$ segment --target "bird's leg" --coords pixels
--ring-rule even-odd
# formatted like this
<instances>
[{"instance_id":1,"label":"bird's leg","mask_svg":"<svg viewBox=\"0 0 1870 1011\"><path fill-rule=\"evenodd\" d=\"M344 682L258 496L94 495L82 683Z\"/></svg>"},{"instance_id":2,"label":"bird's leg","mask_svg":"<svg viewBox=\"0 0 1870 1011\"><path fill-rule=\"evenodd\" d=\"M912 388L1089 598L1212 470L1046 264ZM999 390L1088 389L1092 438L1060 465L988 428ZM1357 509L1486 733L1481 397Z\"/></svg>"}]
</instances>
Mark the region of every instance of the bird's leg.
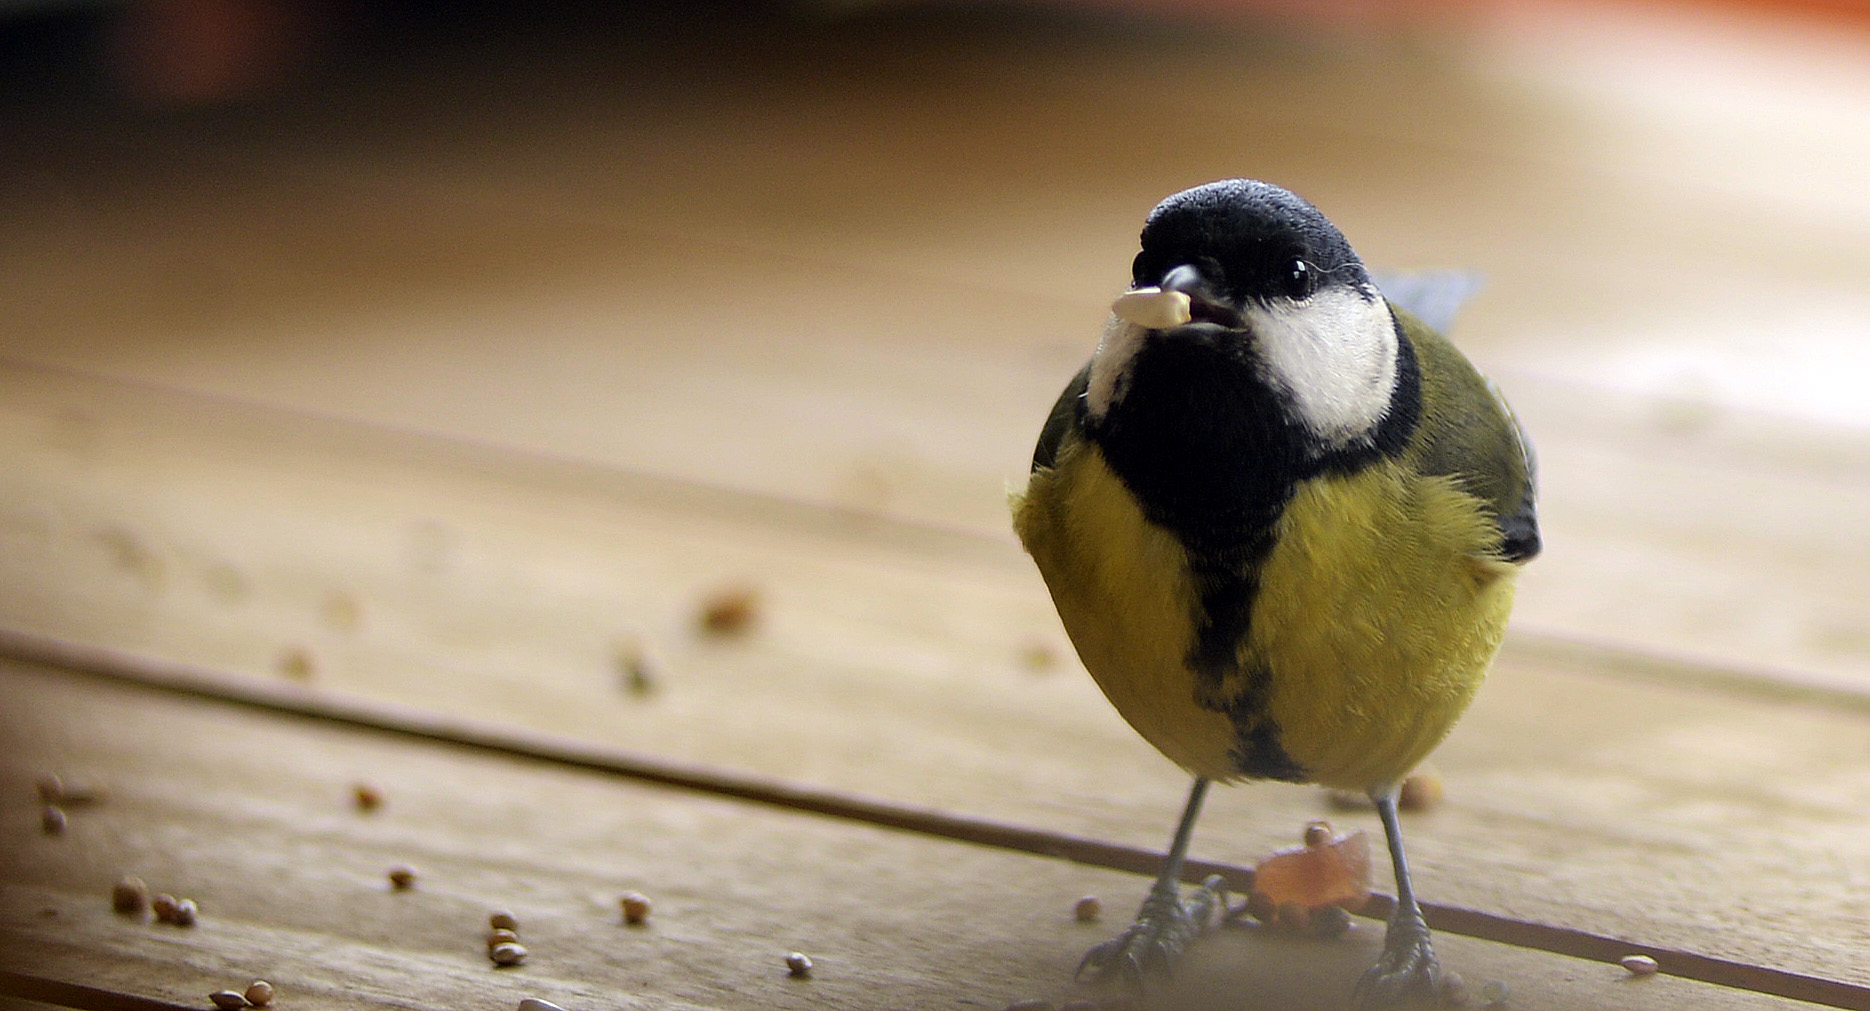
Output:
<instances>
[{"instance_id":1,"label":"bird's leg","mask_svg":"<svg viewBox=\"0 0 1870 1011\"><path fill-rule=\"evenodd\" d=\"M1075 975L1081 979L1088 977L1095 982L1114 980L1138 986L1150 975L1171 975L1176 962L1191 942L1211 926L1216 911L1225 907L1219 877L1209 877L1184 900L1180 893L1180 876L1192 834L1210 780L1196 776L1165 862L1133 924L1117 937L1093 947L1083 958Z\"/></svg>"},{"instance_id":2,"label":"bird's leg","mask_svg":"<svg viewBox=\"0 0 1870 1011\"><path fill-rule=\"evenodd\" d=\"M1388 923L1383 952L1378 962L1363 975L1354 993L1354 1007L1359 1011L1393 1007L1413 1000L1431 1004L1439 998L1440 967L1431 948L1430 933L1416 899L1404 853L1396 804L1396 790L1371 795L1383 824L1397 884L1396 904Z\"/></svg>"}]
</instances>

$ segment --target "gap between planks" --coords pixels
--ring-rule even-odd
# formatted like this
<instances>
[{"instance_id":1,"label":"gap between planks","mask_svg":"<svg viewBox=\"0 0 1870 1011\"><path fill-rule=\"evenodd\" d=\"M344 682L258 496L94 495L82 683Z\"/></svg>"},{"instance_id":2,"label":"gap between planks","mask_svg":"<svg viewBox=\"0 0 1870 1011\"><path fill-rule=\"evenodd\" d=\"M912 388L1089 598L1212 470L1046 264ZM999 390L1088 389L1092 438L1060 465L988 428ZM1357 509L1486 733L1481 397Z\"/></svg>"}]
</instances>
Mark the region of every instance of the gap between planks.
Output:
<instances>
[{"instance_id":1,"label":"gap between planks","mask_svg":"<svg viewBox=\"0 0 1870 1011\"><path fill-rule=\"evenodd\" d=\"M0 627L0 656L168 693L585 769L647 782L928 835L1147 875L1156 873L1164 856L1162 852L706 766L393 704L347 697L301 686L257 681L199 667ZM1423 909L1433 929L1560 955L1605 962L1640 953L1656 958L1662 972L1691 980L1856 1011L1870 1011L1870 987L1457 906L1424 902ZM119 996L31 976L0 972L0 993L97 1011L155 1011L168 1005L124 1004ZM1190 858L1183 875L1192 882L1217 874L1232 891L1250 891L1254 871L1244 866ZM1374 892L1363 915L1382 920L1393 909L1393 897Z\"/></svg>"}]
</instances>

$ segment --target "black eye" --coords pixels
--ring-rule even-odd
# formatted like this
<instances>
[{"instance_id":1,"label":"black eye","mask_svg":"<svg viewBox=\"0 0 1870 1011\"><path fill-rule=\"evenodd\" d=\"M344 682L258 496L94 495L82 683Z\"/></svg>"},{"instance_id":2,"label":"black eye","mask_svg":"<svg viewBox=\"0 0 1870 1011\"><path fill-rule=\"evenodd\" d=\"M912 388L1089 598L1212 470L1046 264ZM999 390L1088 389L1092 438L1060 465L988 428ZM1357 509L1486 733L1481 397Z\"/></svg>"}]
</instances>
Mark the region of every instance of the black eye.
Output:
<instances>
[{"instance_id":1,"label":"black eye","mask_svg":"<svg viewBox=\"0 0 1870 1011\"><path fill-rule=\"evenodd\" d=\"M1317 272L1307 261L1295 258L1288 263L1280 280L1287 297L1297 300L1309 297L1315 288Z\"/></svg>"}]
</instances>

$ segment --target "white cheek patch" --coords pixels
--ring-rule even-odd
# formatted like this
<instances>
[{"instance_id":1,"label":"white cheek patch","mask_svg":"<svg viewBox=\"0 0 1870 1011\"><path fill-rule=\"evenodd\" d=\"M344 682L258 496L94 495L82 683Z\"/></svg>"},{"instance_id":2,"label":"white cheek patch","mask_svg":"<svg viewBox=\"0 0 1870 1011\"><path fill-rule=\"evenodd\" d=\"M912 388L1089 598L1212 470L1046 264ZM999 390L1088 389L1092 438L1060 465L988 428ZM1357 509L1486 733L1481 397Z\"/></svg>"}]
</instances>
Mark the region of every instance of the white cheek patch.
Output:
<instances>
[{"instance_id":1,"label":"white cheek patch","mask_svg":"<svg viewBox=\"0 0 1870 1011\"><path fill-rule=\"evenodd\" d=\"M1101 340L1092 357L1085 398L1089 416L1102 419L1115 400L1119 399L1133 368L1135 358L1146 340L1148 331L1143 327L1113 315L1107 324Z\"/></svg>"},{"instance_id":2,"label":"white cheek patch","mask_svg":"<svg viewBox=\"0 0 1870 1011\"><path fill-rule=\"evenodd\" d=\"M1257 340L1265 379L1292 398L1297 421L1327 445L1343 445L1371 432L1387 413L1396 377L1398 348L1392 315L1382 297L1365 300L1357 290L1335 287L1320 291L1304 302L1275 301L1267 306L1249 306L1244 315Z\"/></svg>"}]
</instances>

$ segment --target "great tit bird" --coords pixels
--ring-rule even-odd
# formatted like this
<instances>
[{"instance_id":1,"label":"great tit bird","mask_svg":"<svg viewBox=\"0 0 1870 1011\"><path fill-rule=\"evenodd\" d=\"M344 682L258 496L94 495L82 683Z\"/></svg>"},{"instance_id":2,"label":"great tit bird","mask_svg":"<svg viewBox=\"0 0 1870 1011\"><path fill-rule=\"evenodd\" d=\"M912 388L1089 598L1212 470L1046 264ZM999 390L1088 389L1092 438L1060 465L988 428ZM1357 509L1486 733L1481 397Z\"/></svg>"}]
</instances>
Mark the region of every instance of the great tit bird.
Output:
<instances>
[{"instance_id":1,"label":"great tit bird","mask_svg":"<svg viewBox=\"0 0 1870 1011\"><path fill-rule=\"evenodd\" d=\"M1495 388L1442 336L1385 297L1338 230L1308 201L1266 182L1225 179L1168 197L1146 218L1128 292L1119 297L1096 350L1061 395L1042 428L1025 493L1012 496L1015 530L1037 564L1078 655L1116 709L1147 741L1196 777L1165 864L1131 928L1087 954L1079 974L1139 978L1169 964L1195 933L1193 909L1215 897L1180 898L1181 863L1210 780L1266 779L1360 790L1372 797L1386 834L1398 891L1381 958L1357 984L1357 1006L1378 1007L1435 994L1440 973L1406 865L1396 810L1398 784L1442 739L1469 704L1505 632L1518 567L1539 553L1532 454L1517 421Z\"/></svg>"}]
</instances>

